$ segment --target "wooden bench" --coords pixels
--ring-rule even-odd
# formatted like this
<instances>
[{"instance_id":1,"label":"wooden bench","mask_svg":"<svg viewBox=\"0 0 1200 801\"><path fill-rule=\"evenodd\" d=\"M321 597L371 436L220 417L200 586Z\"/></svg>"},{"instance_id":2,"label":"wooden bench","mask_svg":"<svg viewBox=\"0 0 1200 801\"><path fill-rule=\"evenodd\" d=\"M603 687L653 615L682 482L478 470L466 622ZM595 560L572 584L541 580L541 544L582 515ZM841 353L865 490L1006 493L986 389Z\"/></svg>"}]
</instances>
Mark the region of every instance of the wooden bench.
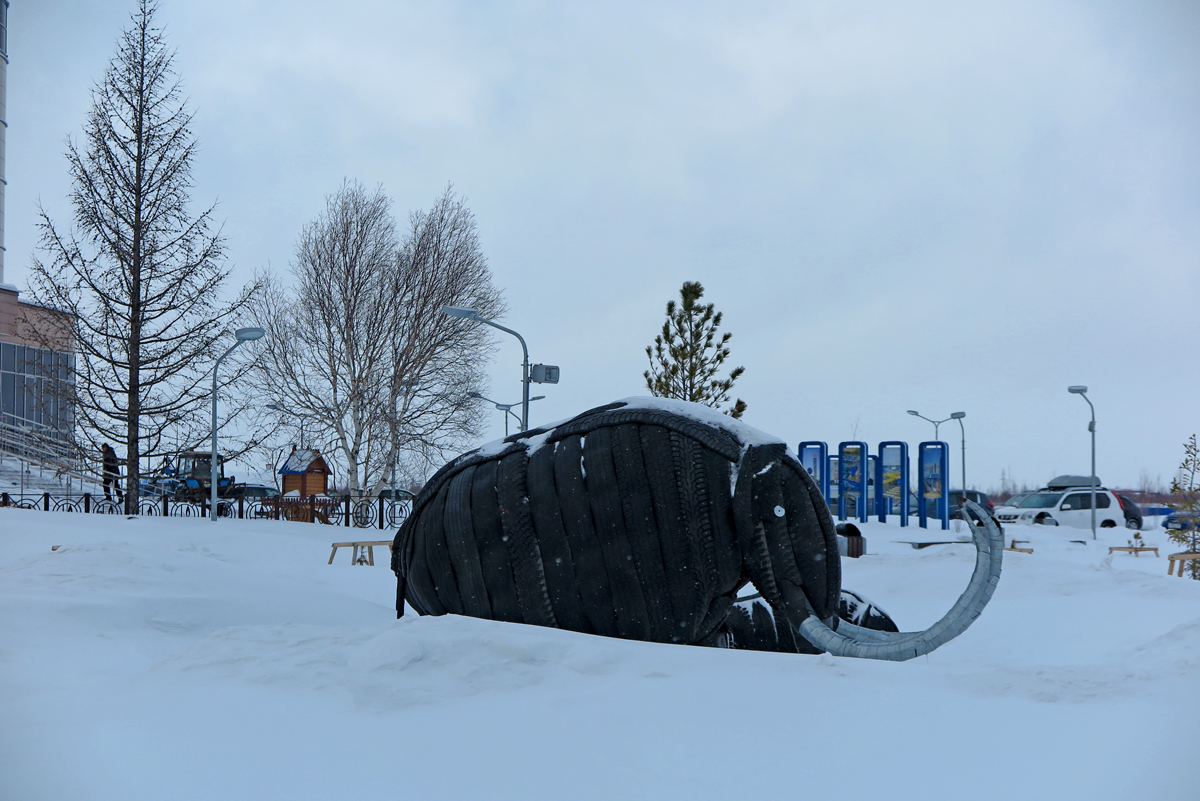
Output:
<instances>
[{"instance_id":1,"label":"wooden bench","mask_svg":"<svg viewBox=\"0 0 1200 801\"><path fill-rule=\"evenodd\" d=\"M1182 578L1185 563L1186 561L1200 560L1200 552L1182 552L1169 555L1168 560L1168 576L1172 575L1175 567L1175 563L1178 562L1178 576Z\"/></svg>"},{"instance_id":2,"label":"wooden bench","mask_svg":"<svg viewBox=\"0 0 1200 801\"><path fill-rule=\"evenodd\" d=\"M338 548L349 547L353 548L352 557L352 564L374 566L373 553L373 547L378 546L387 547L390 552L393 541L365 541L332 543L332 550L328 564L332 564Z\"/></svg>"},{"instance_id":3,"label":"wooden bench","mask_svg":"<svg viewBox=\"0 0 1200 801\"><path fill-rule=\"evenodd\" d=\"M1141 552L1146 552L1153 551L1156 557L1159 557L1158 548L1155 546L1110 546L1108 550L1109 554L1119 551L1122 552L1133 553L1136 557Z\"/></svg>"},{"instance_id":4,"label":"wooden bench","mask_svg":"<svg viewBox=\"0 0 1200 801\"><path fill-rule=\"evenodd\" d=\"M1028 544L1028 541L1018 541L1014 539L1009 546L1003 550L1029 554L1033 554L1035 551L1031 548L1024 548L1016 546L1018 542Z\"/></svg>"}]
</instances>

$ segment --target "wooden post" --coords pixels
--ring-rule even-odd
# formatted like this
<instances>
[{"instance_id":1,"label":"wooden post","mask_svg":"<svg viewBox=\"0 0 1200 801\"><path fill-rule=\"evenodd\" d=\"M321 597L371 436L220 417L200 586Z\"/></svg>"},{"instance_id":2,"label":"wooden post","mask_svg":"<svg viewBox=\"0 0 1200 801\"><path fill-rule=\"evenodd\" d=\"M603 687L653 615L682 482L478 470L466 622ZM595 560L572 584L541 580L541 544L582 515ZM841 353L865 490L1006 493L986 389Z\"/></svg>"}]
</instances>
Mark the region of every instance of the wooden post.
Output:
<instances>
[{"instance_id":1,"label":"wooden post","mask_svg":"<svg viewBox=\"0 0 1200 801\"><path fill-rule=\"evenodd\" d=\"M6 507L10 505L9 493L5 492L0 494L0 506Z\"/></svg>"},{"instance_id":2,"label":"wooden post","mask_svg":"<svg viewBox=\"0 0 1200 801\"><path fill-rule=\"evenodd\" d=\"M316 523L315 504L315 495L308 495L308 501L310 517L310 523Z\"/></svg>"}]
</instances>

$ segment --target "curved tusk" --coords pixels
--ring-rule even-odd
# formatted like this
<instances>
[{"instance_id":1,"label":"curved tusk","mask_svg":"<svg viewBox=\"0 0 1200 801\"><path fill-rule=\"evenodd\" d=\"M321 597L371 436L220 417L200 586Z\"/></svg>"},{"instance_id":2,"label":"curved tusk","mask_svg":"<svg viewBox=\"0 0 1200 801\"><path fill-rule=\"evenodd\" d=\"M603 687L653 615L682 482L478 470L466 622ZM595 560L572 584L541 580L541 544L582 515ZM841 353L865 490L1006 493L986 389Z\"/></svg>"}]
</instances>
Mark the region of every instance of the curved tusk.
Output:
<instances>
[{"instance_id":1,"label":"curved tusk","mask_svg":"<svg viewBox=\"0 0 1200 801\"><path fill-rule=\"evenodd\" d=\"M981 521L982 525L973 526L973 540L977 550L976 565L968 586L948 613L930 628L921 632L893 633L870 630L844 622L838 623L836 632L818 618L809 606L809 614L799 626L799 633L814 646L835 655L894 661L904 661L929 653L965 631L988 603L998 582L1002 564L1003 538L998 528L978 505L964 499L963 508Z\"/></svg>"}]
</instances>

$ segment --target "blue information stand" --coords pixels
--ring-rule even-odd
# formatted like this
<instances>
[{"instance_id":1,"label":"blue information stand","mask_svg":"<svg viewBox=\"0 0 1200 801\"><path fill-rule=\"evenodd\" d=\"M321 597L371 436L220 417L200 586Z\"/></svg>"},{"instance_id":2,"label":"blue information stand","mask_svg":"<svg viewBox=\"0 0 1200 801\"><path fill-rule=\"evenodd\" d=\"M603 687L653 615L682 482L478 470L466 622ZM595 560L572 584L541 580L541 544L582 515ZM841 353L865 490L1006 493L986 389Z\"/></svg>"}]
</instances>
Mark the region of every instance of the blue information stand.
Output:
<instances>
[{"instance_id":1,"label":"blue information stand","mask_svg":"<svg viewBox=\"0 0 1200 801\"><path fill-rule=\"evenodd\" d=\"M839 476L838 457L835 455L830 455L827 460L828 492L826 496L826 500L832 514L835 514L837 509L837 500L839 493Z\"/></svg>"},{"instance_id":2,"label":"blue information stand","mask_svg":"<svg viewBox=\"0 0 1200 801\"><path fill-rule=\"evenodd\" d=\"M863 523L869 522L869 511L867 501L867 463L868 449L865 442L857 441L839 442L838 451L838 518L843 521L847 519L846 509L848 500L854 499L856 517Z\"/></svg>"},{"instance_id":3,"label":"blue information stand","mask_svg":"<svg viewBox=\"0 0 1200 801\"><path fill-rule=\"evenodd\" d=\"M829 503L829 485L830 479L828 467L828 448L826 443L821 441L806 441L800 443L798 451L800 461L802 465L817 483L822 497Z\"/></svg>"},{"instance_id":4,"label":"blue information stand","mask_svg":"<svg viewBox=\"0 0 1200 801\"><path fill-rule=\"evenodd\" d=\"M909 502L909 459L907 443L898 441L886 441L879 443L875 477L876 505L879 522L885 522L888 514L900 514L900 526L907 527L910 513Z\"/></svg>"},{"instance_id":5,"label":"blue information stand","mask_svg":"<svg viewBox=\"0 0 1200 801\"><path fill-rule=\"evenodd\" d=\"M866 473L867 483L866 492L868 516L877 514L879 507L879 499L878 486L876 482L876 475L878 471L878 457L875 455L868 455L867 460L867 468Z\"/></svg>"},{"instance_id":6,"label":"blue information stand","mask_svg":"<svg viewBox=\"0 0 1200 801\"><path fill-rule=\"evenodd\" d=\"M949 497L947 481L949 469L948 446L944 441L927 441L919 444L918 469L919 495L918 500L919 524L922 528L927 528L928 519L932 517L941 520L943 530L949 530ZM930 514L932 504L934 514Z\"/></svg>"}]
</instances>

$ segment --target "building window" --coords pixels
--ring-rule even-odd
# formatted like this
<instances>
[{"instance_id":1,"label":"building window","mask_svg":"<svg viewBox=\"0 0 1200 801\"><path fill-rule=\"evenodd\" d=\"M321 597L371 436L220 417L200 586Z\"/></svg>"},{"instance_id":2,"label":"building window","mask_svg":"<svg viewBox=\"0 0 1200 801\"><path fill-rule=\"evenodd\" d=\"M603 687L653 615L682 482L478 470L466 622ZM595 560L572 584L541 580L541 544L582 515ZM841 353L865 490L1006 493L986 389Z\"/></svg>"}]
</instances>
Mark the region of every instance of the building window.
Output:
<instances>
[{"instance_id":1,"label":"building window","mask_svg":"<svg viewBox=\"0 0 1200 801\"><path fill-rule=\"evenodd\" d=\"M0 422L9 425L27 427L49 428L61 439L70 439L74 416L70 401L70 393L74 360L73 355L10 343L0 343Z\"/></svg>"}]
</instances>

